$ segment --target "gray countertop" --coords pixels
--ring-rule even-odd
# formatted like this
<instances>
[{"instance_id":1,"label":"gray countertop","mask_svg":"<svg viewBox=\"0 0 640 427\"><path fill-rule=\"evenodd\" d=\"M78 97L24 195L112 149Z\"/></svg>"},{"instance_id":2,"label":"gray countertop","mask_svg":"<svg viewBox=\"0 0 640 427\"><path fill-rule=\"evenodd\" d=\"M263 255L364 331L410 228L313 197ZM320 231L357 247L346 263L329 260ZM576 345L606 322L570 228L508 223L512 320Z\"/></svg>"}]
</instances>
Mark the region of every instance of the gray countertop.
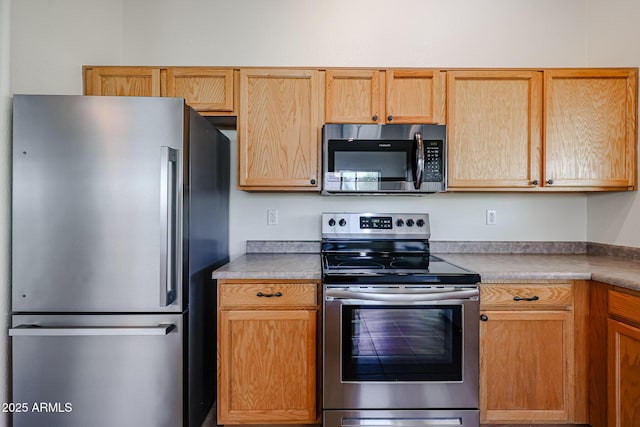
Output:
<instances>
[{"instance_id":1,"label":"gray countertop","mask_svg":"<svg viewBox=\"0 0 640 427\"><path fill-rule=\"evenodd\" d=\"M527 280L548 279L571 280L594 280L634 290L640 291L640 261L636 260L610 256L577 254L433 254L450 262L479 273L483 281L504 280ZM216 279L302 279L321 280L321 260L319 254L263 253L250 253L236 259L214 271L212 277Z\"/></svg>"}]
</instances>

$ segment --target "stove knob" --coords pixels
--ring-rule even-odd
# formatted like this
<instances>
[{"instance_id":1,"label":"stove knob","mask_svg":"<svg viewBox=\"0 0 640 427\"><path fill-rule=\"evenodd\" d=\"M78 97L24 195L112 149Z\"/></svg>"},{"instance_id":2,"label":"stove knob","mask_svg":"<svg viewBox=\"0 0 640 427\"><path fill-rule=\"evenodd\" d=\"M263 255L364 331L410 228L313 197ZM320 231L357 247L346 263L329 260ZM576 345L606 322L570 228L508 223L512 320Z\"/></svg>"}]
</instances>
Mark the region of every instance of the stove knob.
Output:
<instances>
[{"instance_id":1,"label":"stove knob","mask_svg":"<svg viewBox=\"0 0 640 427\"><path fill-rule=\"evenodd\" d=\"M336 222L335 219L331 218L328 223L331 227L335 226Z\"/></svg>"},{"instance_id":2,"label":"stove knob","mask_svg":"<svg viewBox=\"0 0 640 427\"><path fill-rule=\"evenodd\" d=\"M339 225L341 226L345 226L347 223L345 219L340 219L339 221Z\"/></svg>"},{"instance_id":3,"label":"stove knob","mask_svg":"<svg viewBox=\"0 0 640 427\"><path fill-rule=\"evenodd\" d=\"M400 227L404 225L404 223L403 219L398 219L396 222L396 226Z\"/></svg>"},{"instance_id":4,"label":"stove knob","mask_svg":"<svg viewBox=\"0 0 640 427\"><path fill-rule=\"evenodd\" d=\"M416 221L416 225L419 227L423 227L425 225L425 221L423 219L419 219Z\"/></svg>"},{"instance_id":5,"label":"stove knob","mask_svg":"<svg viewBox=\"0 0 640 427\"><path fill-rule=\"evenodd\" d=\"M406 225L409 227L412 227L414 225L414 221L413 219L409 219L406 221Z\"/></svg>"}]
</instances>

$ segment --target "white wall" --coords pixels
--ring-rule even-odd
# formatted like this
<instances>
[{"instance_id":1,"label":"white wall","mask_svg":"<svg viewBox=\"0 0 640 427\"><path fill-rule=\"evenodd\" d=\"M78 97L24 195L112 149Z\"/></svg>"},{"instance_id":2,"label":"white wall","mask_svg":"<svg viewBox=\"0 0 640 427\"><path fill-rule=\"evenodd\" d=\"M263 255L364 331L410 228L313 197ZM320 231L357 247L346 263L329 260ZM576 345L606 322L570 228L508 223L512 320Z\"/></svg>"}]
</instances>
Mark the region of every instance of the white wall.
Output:
<instances>
[{"instance_id":1,"label":"white wall","mask_svg":"<svg viewBox=\"0 0 640 427\"><path fill-rule=\"evenodd\" d=\"M640 66L640 7L640 3L636 0L588 0L588 29L587 36L588 66ZM589 195L587 205L588 230L587 237L589 241L627 246L640 247L640 193L636 192Z\"/></svg>"},{"instance_id":2,"label":"white wall","mask_svg":"<svg viewBox=\"0 0 640 427\"><path fill-rule=\"evenodd\" d=\"M10 106L11 102L10 93L9 67L10 51L9 34L10 26L10 0L0 0L0 378L9 378L9 340L6 332L9 323L10 255L10 160L11 153L10 144L11 129L10 124ZM0 383L0 403L9 402L8 382L3 379ZM0 427L4 427L9 425L8 415L0 412Z\"/></svg>"}]
</instances>

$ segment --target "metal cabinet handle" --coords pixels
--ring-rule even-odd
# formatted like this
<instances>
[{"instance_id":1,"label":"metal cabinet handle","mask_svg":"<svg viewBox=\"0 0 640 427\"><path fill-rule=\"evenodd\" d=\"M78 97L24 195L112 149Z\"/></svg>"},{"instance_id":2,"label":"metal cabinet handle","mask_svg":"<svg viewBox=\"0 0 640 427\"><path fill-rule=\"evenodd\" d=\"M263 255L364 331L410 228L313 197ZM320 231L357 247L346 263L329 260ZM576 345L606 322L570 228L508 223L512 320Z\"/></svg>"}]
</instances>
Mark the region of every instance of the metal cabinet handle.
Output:
<instances>
[{"instance_id":1,"label":"metal cabinet handle","mask_svg":"<svg viewBox=\"0 0 640 427\"><path fill-rule=\"evenodd\" d=\"M534 186L538 186L539 185L539 181L537 180L533 180L532 183Z\"/></svg>"},{"instance_id":2,"label":"metal cabinet handle","mask_svg":"<svg viewBox=\"0 0 640 427\"><path fill-rule=\"evenodd\" d=\"M177 264L177 174L177 150L163 145L161 153L160 186L160 226L161 230L160 261L160 307L166 307L175 300L176 294Z\"/></svg>"},{"instance_id":3,"label":"metal cabinet handle","mask_svg":"<svg viewBox=\"0 0 640 427\"><path fill-rule=\"evenodd\" d=\"M515 301L535 301L539 300L539 297L537 296L530 297L528 298L524 298L517 296L516 296L512 299Z\"/></svg>"},{"instance_id":4,"label":"metal cabinet handle","mask_svg":"<svg viewBox=\"0 0 640 427\"><path fill-rule=\"evenodd\" d=\"M283 296L283 293L281 292L277 292L273 294L267 294L260 292L259 292L255 295L258 297L268 297L266 298L274 297L279 297Z\"/></svg>"},{"instance_id":5,"label":"metal cabinet handle","mask_svg":"<svg viewBox=\"0 0 640 427\"><path fill-rule=\"evenodd\" d=\"M390 114L387 118L388 121L393 121L393 116L391 115Z\"/></svg>"},{"instance_id":6,"label":"metal cabinet handle","mask_svg":"<svg viewBox=\"0 0 640 427\"><path fill-rule=\"evenodd\" d=\"M311 185L315 185L316 184L316 180L314 179L310 179L310 183Z\"/></svg>"},{"instance_id":7,"label":"metal cabinet handle","mask_svg":"<svg viewBox=\"0 0 640 427\"><path fill-rule=\"evenodd\" d=\"M484 322L488 321L488 316L484 314L483 314L480 316L480 320Z\"/></svg>"},{"instance_id":8,"label":"metal cabinet handle","mask_svg":"<svg viewBox=\"0 0 640 427\"><path fill-rule=\"evenodd\" d=\"M9 330L9 336L161 336L169 334L176 326L172 324L161 324L156 326L140 327L42 327L38 325L31 325L27 324L17 326Z\"/></svg>"},{"instance_id":9,"label":"metal cabinet handle","mask_svg":"<svg viewBox=\"0 0 640 427\"><path fill-rule=\"evenodd\" d=\"M545 182L550 185L551 185L555 182L551 179L550 179Z\"/></svg>"},{"instance_id":10,"label":"metal cabinet handle","mask_svg":"<svg viewBox=\"0 0 640 427\"><path fill-rule=\"evenodd\" d=\"M377 116L379 115L374 115L372 118L373 121L377 122L379 117Z\"/></svg>"}]
</instances>

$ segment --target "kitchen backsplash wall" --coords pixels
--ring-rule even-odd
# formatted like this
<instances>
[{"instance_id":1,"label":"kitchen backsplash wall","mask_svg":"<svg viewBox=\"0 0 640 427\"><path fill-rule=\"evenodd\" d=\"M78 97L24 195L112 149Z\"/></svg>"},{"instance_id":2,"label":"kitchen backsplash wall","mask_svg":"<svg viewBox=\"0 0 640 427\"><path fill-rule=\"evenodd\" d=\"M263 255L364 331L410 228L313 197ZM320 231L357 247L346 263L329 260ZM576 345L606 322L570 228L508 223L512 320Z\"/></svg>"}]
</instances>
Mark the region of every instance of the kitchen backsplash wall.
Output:
<instances>
[{"instance_id":1,"label":"kitchen backsplash wall","mask_svg":"<svg viewBox=\"0 0 640 427\"><path fill-rule=\"evenodd\" d=\"M284 193L249 193L235 189L236 176L232 174L231 183L230 251L233 258L244 253L246 240L319 240L321 232L321 212L429 212L433 240L444 241L586 241L586 196L582 194L531 194L453 193L444 193L421 196L321 196L317 194ZM278 225L268 225L268 209L278 209ZM486 209L496 209L496 225L486 225ZM232 142L232 165L235 161L236 131L224 131Z\"/></svg>"}]
</instances>

